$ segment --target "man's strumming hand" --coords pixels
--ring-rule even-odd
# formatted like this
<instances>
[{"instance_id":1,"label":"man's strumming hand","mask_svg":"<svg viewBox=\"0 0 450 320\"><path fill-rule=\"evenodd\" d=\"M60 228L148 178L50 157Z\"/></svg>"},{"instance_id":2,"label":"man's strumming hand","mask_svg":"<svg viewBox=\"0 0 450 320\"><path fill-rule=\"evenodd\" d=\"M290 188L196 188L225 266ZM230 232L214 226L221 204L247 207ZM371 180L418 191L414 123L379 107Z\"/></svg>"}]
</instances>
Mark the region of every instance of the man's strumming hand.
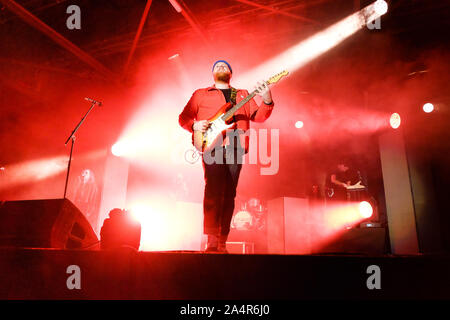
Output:
<instances>
[{"instance_id":1,"label":"man's strumming hand","mask_svg":"<svg viewBox=\"0 0 450 320\"><path fill-rule=\"evenodd\" d=\"M206 120L202 120L200 121L194 121L193 128L194 131L198 131L205 132L209 125L209 122Z\"/></svg>"}]
</instances>

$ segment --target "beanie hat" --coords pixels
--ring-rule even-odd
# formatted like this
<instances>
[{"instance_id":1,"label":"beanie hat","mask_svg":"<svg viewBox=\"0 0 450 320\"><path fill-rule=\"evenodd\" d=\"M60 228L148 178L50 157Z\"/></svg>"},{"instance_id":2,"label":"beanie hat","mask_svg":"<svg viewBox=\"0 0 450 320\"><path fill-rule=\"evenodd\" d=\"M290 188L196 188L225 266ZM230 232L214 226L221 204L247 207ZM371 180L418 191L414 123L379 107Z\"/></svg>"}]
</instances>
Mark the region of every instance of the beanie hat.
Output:
<instances>
[{"instance_id":1,"label":"beanie hat","mask_svg":"<svg viewBox=\"0 0 450 320\"><path fill-rule=\"evenodd\" d=\"M223 60L218 60L213 64L212 71L213 71L216 64L220 62L221 62L225 63L228 67L230 71L230 73L232 73L232 69L230 65L227 61Z\"/></svg>"}]
</instances>

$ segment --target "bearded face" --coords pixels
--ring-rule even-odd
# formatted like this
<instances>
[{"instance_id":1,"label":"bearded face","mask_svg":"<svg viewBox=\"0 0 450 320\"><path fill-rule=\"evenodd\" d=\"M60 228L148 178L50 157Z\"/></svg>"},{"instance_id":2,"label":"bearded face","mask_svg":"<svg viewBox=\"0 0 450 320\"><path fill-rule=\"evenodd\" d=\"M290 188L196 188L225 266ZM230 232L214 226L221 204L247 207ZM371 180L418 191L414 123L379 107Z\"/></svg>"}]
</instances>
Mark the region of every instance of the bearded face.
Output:
<instances>
[{"instance_id":1,"label":"bearded face","mask_svg":"<svg viewBox=\"0 0 450 320\"><path fill-rule=\"evenodd\" d=\"M219 63L215 65L213 73L214 80L217 81L227 83L229 83L231 78L231 73L227 65L223 63Z\"/></svg>"},{"instance_id":2,"label":"bearded face","mask_svg":"<svg viewBox=\"0 0 450 320\"><path fill-rule=\"evenodd\" d=\"M217 81L228 83L230 82L231 77L231 73L229 72L217 72L215 73L214 74L214 80Z\"/></svg>"}]
</instances>

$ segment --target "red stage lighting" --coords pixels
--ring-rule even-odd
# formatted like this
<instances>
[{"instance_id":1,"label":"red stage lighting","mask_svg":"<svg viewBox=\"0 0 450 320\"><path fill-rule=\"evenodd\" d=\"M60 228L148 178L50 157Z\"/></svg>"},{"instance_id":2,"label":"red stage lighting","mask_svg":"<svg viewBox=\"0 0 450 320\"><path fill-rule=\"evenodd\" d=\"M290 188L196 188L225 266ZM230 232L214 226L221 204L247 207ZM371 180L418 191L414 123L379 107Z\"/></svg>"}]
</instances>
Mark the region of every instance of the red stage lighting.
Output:
<instances>
[{"instance_id":1,"label":"red stage lighting","mask_svg":"<svg viewBox=\"0 0 450 320\"><path fill-rule=\"evenodd\" d=\"M397 113L393 113L390 118L390 124L393 129L397 129L400 126L401 122L401 118L399 114Z\"/></svg>"},{"instance_id":2,"label":"red stage lighting","mask_svg":"<svg viewBox=\"0 0 450 320\"><path fill-rule=\"evenodd\" d=\"M423 111L427 113L432 113L430 112L434 111L434 105L431 103L425 103L423 106Z\"/></svg>"},{"instance_id":3,"label":"red stage lighting","mask_svg":"<svg viewBox=\"0 0 450 320\"><path fill-rule=\"evenodd\" d=\"M371 217L373 213L373 209L370 203L366 201L363 201L359 203L359 209L360 215L364 218L369 218Z\"/></svg>"},{"instance_id":4,"label":"red stage lighting","mask_svg":"<svg viewBox=\"0 0 450 320\"><path fill-rule=\"evenodd\" d=\"M128 206L132 218L140 223L142 227L142 233L140 250L145 251L189 250L200 250L201 244L201 236L203 229L203 210L201 204L175 201L169 202L172 198L156 195L151 196L146 189L145 192L137 196L136 191L132 191L132 198Z\"/></svg>"},{"instance_id":5,"label":"red stage lighting","mask_svg":"<svg viewBox=\"0 0 450 320\"><path fill-rule=\"evenodd\" d=\"M169 1L174 8L178 13L181 13L182 11L182 9L178 2L175 0L169 0Z\"/></svg>"},{"instance_id":6,"label":"red stage lighting","mask_svg":"<svg viewBox=\"0 0 450 320\"><path fill-rule=\"evenodd\" d=\"M304 125L305 124L301 121L297 121L295 124L295 127L299 129L303 127Z\"/></svg>"}]
</instances>

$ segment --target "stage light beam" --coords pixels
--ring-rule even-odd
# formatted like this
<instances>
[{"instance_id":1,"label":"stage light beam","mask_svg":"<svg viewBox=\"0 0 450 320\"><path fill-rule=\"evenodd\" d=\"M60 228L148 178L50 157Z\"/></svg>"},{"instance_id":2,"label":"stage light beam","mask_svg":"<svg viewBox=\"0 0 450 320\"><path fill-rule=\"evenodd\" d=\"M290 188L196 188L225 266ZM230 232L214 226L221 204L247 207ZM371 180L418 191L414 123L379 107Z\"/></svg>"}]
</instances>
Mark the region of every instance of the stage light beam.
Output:
<instances>
[{"instance_id":1,"label":"stage light beam","mask_svg":"<svg viewBox=\"0 0 450 320\"><path fill-rule=\"evenodd\" d=\"M302 121L298 121L295 123L295 127L299 129L302 128L303 128L304 124Z\"/></svg>"},{"instance_id":2,"label":"stage light beam","mask_svg":"<svg viewBox=\"0 0 450 320\"><path fill-rule=\"evenodd\" d=\"M251 85L255 79L264 79L283 70L287 70L292 73L305 65L314 59L338 45L343 41L381 16L387 11L387 4L383 1L379 0L356 12L323 30L291 47L278 55L270 59L236 79L236 85L243 87Z\"/></svg>"}]
</instances>

